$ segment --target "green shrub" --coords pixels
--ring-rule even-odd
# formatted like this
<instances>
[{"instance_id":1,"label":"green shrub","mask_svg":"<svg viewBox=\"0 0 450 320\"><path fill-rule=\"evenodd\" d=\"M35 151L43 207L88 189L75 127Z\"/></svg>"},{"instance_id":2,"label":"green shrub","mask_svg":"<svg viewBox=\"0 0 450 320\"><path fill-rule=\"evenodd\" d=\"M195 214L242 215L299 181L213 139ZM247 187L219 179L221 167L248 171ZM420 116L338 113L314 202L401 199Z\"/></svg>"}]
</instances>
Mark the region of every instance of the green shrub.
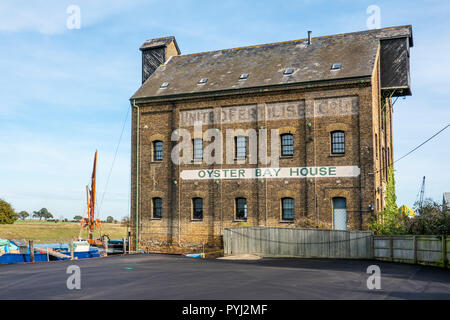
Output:
<instances>
[{"instance_id":1,"label":"green shrub","mask_svg":"<svg viewBox=\"0 0 450 320\"><path fill-rule=\"evenodd\" d=\"M12 224L17 220L18 216L15 212L11 205L7 202L1 199L0 200L0 224Z\"/></svg>"}]
</instances>

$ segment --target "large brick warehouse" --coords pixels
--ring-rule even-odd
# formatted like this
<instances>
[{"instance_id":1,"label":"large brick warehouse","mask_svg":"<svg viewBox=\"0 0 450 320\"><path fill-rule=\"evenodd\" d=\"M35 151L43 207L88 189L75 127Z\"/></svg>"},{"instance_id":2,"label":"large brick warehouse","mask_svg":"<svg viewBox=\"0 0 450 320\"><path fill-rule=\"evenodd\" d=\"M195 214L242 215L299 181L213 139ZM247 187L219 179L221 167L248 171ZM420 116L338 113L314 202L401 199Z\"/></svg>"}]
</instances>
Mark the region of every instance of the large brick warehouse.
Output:
<instances>
[{"instance_id":1,"label":"large brick warehouse","mask_svg":"<svg viewBox=\"0 0 450 320\"><path fill-rule=\"evenodd\" d=\"M365 229L370 218L383 209L388 167L393 161L392 128L392 97L410 96L409 50L413 45L412 26L402 26L320 37L310 37L305 39L192 54L182 55L174 36L148 40L142 46L142 87L131 97L132 121L131 225L133 244L144 250L166 252L196 252L203 246L209 248L220 247L224 228L243 226L301 227L348 230Z\"/></svg>"}]
</instances>

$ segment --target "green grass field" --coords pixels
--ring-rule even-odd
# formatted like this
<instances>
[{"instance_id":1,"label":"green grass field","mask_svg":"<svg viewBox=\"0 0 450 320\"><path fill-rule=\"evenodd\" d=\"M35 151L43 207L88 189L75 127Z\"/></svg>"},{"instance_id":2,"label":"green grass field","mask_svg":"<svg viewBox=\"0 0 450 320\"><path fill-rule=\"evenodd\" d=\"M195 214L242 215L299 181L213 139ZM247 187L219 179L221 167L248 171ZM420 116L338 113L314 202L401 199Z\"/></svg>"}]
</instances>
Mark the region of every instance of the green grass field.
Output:
<instances>
[{"instance_id":1,"label":"green grass field","mask_svg":"<svg viewBox=\"0 0 450 320\"><path fill-rule=\"evenodd\" d=\"M80 232L80 223L72 222L61 222L31 221L17 221L11 225L6 225L0 224L0 238L22 240L33 240L38 243L51 242L66 242L72 240L78 239ZM109 235L110 239L121 239L126 237L127 227L119 223L115 224L111 223L102 223L102 234L105 234ZM87 232L84 228L80 236L83 238L87 238ZM94 237L99 237L100 233L96 232Z\"/></svg>"}]
</instances>

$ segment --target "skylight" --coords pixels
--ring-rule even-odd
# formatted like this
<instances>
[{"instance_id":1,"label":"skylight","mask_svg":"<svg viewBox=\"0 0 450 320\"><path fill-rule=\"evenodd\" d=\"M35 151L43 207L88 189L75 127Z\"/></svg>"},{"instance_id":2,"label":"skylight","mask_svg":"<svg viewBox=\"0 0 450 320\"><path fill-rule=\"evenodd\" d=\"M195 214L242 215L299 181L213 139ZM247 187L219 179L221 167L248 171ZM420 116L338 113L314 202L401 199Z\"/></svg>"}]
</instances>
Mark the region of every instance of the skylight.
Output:
<instances>
[{"instance_id":1,"label":"skylight","mask_svg":"<svg viewBox=\"0 0 450 320\"><path fill-rule=\"evenodd\" d=\"M289 75L293 74L294 70L294 68L286 68L283 73L285 75Z\"/></svg>"},{"instance_id":2,"label":"skylight","mask_svg":"<svg viewBox=\"0 0 450 320\"><path fill-rule=\"evenodd\" d=\"M331 68L331 70L340 70L341 68L341 63L334 63Z\"/></svg>"},{"instance_id":3,"label":"skylight","mask_svg":"<svg viewBox=\"0 0 450 320\"><path fill-rule=\"evenodd\" d=\"M160 88L167 88L168 87L170 83L169 82L165 82L161 84Z\"/></svg>"},{"instance_id":4,"label":"skylight","mask_svg":"<svg viewBox=\"0 0 450 320\"><path fill-rule=\"evenodd\" d=\"M244 73L242 74L241 74L239 78L240 80L244 80L248 78L249 76L249 74L248 73Z\"/></svg>"},{"instance_id":5,"label":"skylight","mask_svg":"<svg viewBox=\"0 0 450 320\"><path fill-rule=\"evenodd\" d=\"M198 82L198 84L205 84L208 80L208 78L201 78Z\"/></svg>"}]
</instances>

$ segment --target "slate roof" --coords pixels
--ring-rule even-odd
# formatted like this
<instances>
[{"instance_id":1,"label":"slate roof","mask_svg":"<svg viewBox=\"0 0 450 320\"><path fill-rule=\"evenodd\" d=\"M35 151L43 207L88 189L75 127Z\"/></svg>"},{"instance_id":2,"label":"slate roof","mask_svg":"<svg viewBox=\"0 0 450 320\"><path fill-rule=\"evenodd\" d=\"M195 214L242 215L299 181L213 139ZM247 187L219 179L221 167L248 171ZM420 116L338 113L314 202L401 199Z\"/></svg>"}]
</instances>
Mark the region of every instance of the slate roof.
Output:
<instances>
[{"instance_id":1,"label":"slate roof","mask_svg":"<svg viewBox=\"0 0 450 320\"><path fill-rule=\"evenodd\" d=\"M175 45L179 55L181 52L176 41L174 36L167 36L169 37L164 37L152 39L147 40L140 48L140 50L144 50L152 48L156 48L163 47L169 45L172 41L176 44Z\"/></svg>"},{"instance_id":2,"label":"slate roof","mask_svg":"<svg viewBox=\"0 0 450 320\"><path fill-rule=\"evenodd\" d=\"M313 37L311 45L307 45L305 39L199 53L182 55L172 57L164 64L158 67L131 99L171 96L181 94L206 93L243 88L264 87L289 83L306 83L316 81L366 77L372 75L380 39L403 37L408 37L412 47L412 27L409 25L319 37ZM162 45L164 38L147 41L145 45ZM284 69L294 67L296 72L289 76L283 75ZM330 70L334 63L341 63L341 70ZM247 80L239 80L239 76L244 73L250 74ZM200 78L209 78L205 84L197 85ZM170 82L168 87L164 89L159 88L163 82Z\"/></svg>"}]
</instances>

